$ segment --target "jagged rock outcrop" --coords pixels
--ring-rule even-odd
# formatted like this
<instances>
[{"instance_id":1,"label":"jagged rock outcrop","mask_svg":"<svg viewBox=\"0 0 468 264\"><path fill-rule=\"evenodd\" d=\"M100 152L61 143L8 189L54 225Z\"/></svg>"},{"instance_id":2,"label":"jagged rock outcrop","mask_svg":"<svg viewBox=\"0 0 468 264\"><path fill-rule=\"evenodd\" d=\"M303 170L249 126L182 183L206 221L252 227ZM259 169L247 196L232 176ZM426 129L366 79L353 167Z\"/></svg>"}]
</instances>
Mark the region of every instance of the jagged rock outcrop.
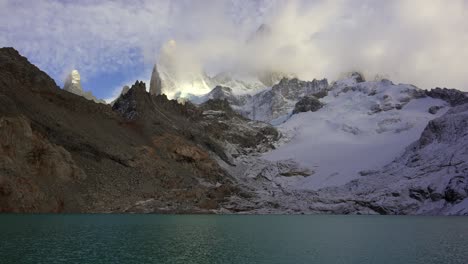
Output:
<instances>
[{"instance_id":1,"label":"jagged rock outcrop","mask_svg":"<svg viewBox=\"0 0 468 264\"><path fill-rule=\"evenodd\" d=\"M301 98L305 96L312 95L318 98L324 97L327 93L328 87L328 83L326 79L309 81L302 81L296 78L290 79L283 78L279 83L275 85L270 89L252 96L251 111L246 115L252 119L269 122L282 116L286 115L292 111L296 102Z\"/></svg>"},{"instance_id":2,"label":"jagged rock outcrop","mask_svg":"<svg viewBox=\"0 0 468 264\"><path fill-rule=\"evenodd\" d=\"M247 94L235 95L230 87L217 86L205 96L201 97L201 101L211 99L226 99L233 109L245 117L254 120L269 122L281 117L285 117L292 112L297 101L306 96L314 96L317 98L322 98L328 94L328 83L326 79L309 81L302 81L296 78L290 79L282 77L281 81L270 89L264 90L253 95Z\"/></svg>"},{"instance_id":3,"label":"jagged rock outcrop","mask_svg":"<svg viewBox=\"0 0 468 264\"><path fill-rule=\"evenodd\" d=\"M228 87L233 90L233 93L238 93L253 92L261 90L267 87L263 83L252 75L246 79L239 77L232 73L228 72L221 72L212 77L207 79L207 83L212 87L220 86L224 87Z\"/></svg>"},{"instance_id":4,"label":"jagged rock outcrop","mask_svg":"<svg viewBox=\"0 0 468 264\"><path fill-rule=\"evenodd\" d=\"M162 81L157 68L157 65L155 64L152 71L150 82L150 94L154 95L158 95L162 94Z\"/></svg>"},{"instance_id":5,"label":"jagged rock outcrop","mask_svg":"<svg viewBox=\"0 0 468 264\"><path fill-rule=\"evenodd\" d=\"M94 102L106 104L104 100L98 99L94 96L93 96L91 92L85 92L82 87L81 84L81 78L79 73L77 70L73 70L68 76L66 80L65 81L63 89L74 94L81 96L89 100L96 101Z\"/></svg>"},{"instance_id":6,"label":"jagged rock outcrop","mask_svg":"<svg viewBox=\"0 0 468 264\"><path fill-rule=\"evenodd\" d=\"M316 97L312 96L305 96L299 100L295 105L294 109L293 110L293 114L296 114L302 112L306 112L310 111L313 112L318 111L321 107L322 109L323 105Z\"/></svg>"},{"instance_id":7,"label":"jagged rock outcrop","mask_svg":"<svg viewBox=\"0 0 468 264\"><path fill-rule=\"evenodd\" d=\"M125 85L122 89L118 97L116 98L111 102L110 103L111 106L113 106L115 102L116 102L119 97L127 93L130 89L131 88L127 85Z\"/></svg>"},{"instance_id":8,"label":"jagged rock outcrop","mask_svg":"<svg viewBox=\"0 0 468 264\"><path fill-rule=\"evenodd\" d=\"M203 118L200 122L204 128L204 131L220 142L227 142L224 147L228 155L235 157L252 153L260 153L274 148L274 144L281 136L275 128L268 124L261 122L250 120L242 116L231 108L230 103L226 100L213 100L211 99L199 106L202 111Z\"/></svg>"},{"instance_id":9,"label":"jagged rock outcrop","mask_svg":"<svg viewBox=\"0 0 468 264\"><path fill-rule=\"evenodd\" d=\"M212 99L227 100L230 105L237 105L241 104L239 98L234 95L231 88L227 87L220 86L216 86L207 96L208 99Z\"/></svg>"},{"instance_id":10,"label":"jagged rock outcrop","mask_svg":"<svg viewBox=\"0 0 468 264\"><path fill-rule=\"evenodd\" d=\"M348 88L346 87L351 87L356 86L360 83L365 82L365 78L364 77L361 73L357 72L352 72L346 75L345 76L345 77L333 82L331 86L330 90L340 90Z\"/></svg>"},{"instance_id":11,"label":"jagged rock outcrop","mask_svg":"<svg viewBox=\"0 0 468 264\"><path fill-rule=\"evenodd\" d=\"M336 97L343 93L356 92L368 95L371 98L376 98L370 107L369 115L388 111L395 109L400 110L408 103L412 100L426 97L425 91L409 84L395 84L389 80L385 79L382 79L378 81L360 81L364 79L364 77L358 73L352 73L349 77L334 82L331 87L330 90L333 94Z\"/></svg>"},{"instance_id":12,"label":"jagged rock outcrop","mask_svg":"<svg viewBox=\"0 0 468 264\"><path fill-rule=\"evenodd\" d=\"M219 100L227 100L230 105L235 107L236 106L242 106L246 104L251 98L252 96L248 94L240 95L235 95L232 90L231 88L222 86L217 86L204 97L208 99Z\"/></svg>"},{"instance_id":13,"label":"jagged rock outcrop","mask_svg":"<svg viewBox=\"0 0 468 264\"><path fill-rule=\"evenodd\" d=\"M468 103L468 96L466 92L464 92L454 89L441 88L437 87L437 88L432 89L425 92L427 96L434 98L441 99L447 102L452 106L455 106Z\"/></svg>"}]
</instances>

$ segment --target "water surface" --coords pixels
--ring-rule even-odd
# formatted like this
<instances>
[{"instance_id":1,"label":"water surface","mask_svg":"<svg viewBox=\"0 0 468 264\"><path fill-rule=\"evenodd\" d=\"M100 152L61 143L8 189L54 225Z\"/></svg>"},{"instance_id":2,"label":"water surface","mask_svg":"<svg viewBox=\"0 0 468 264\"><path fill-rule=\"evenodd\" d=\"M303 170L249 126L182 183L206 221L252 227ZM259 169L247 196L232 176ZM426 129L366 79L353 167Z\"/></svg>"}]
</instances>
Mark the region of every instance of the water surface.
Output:
<instances>
[{"instance_id":1,"label":"water surface","mask_svg":"<svg viewBox=\"0 0 468 264\"><path fill-rule=\"evenodd\" d=\"M252 216L232 215L15 215L5 214L0 216L0 263L269 263L413 263L417 264L438 263L468 263L468 217L420 217L398 216L328 216L256 215Z\"/></svg>"}]
</instances>

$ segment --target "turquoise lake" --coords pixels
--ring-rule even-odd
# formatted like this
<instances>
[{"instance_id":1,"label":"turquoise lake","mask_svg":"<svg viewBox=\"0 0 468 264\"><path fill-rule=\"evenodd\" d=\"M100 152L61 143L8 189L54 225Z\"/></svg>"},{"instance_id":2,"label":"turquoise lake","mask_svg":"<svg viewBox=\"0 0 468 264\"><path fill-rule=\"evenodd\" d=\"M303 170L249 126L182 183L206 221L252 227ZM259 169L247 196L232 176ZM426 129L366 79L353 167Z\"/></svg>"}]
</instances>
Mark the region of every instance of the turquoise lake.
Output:
<instances>
[{"instance_id":1,"label":"turquoise lake","mask_svg":"<svg viewBox=\"0 0 468 264\"><path fill-rule=\"evenodd\" d=\"M327 215L309 216L287 215L25 215L5 214L0 216L0 263L360 263L414 263L418 264L437 263L468 263L468 217L424 217L402 216L333 216Z\"/></svg>"}]
</instances>

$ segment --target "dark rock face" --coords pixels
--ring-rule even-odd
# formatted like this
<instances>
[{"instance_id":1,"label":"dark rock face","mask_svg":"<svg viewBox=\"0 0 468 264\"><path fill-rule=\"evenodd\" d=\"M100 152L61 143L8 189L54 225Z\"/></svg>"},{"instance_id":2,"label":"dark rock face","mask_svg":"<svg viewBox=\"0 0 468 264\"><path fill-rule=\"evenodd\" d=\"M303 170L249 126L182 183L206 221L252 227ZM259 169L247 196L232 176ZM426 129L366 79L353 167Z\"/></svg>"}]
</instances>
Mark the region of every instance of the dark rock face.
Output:
<instances>
[{"instance_id":1,"label":"dark rock face","mask_svg":"<svg viewBox=\"0 0 468 264\"><path fill-rule=\"evenodd\" d=\"M314 95L326 91L328 87L328 83L327 79L308 81L302 81L296 78L291 79L283 78L278 84L272 87L272 92L280 94L287 99L293 100L308 95Z\"/></svg>"},{"instance_id":2,"label":"dark rock face","mask_svg":"<svg viewBox=\"0 0 468 264\"><path fill-rule=\"evenodd\" d=\"M229 153L235 156L241 154L247 154L251 152L263 152L274 148L273 143L281 137L276 129L270 125L265 123L246 119L231 108L230 103L226 100L210 100L199 106L203 114L200 123L204 128L202 129L218 142L227 142L232 145L229 149L235 149L235 153Z\"/></svg>"},{"instance_id":3,"label":"dark rock face","mask_svg":"<svg viewBox=\"0 0 468 264\"><path fill-rule=\"evenodd\" d=\"M419 148L421 148L429 144L434 142L441 143L453 143L462 138L466 135L466 131L468 131L468 115L466 111L468 110L468 104L464 104L451 109L443 116L430 121L424 130L417 144Z\"/></svg>"},{"instance_id":4,"label":"dark rock face","mask_svg":"<svg viewBox=\"0 0 468 264\"><path fill-rule=\"evenodd\" d=\"M319 110L319 109L323 107L323 105L316 97L312 96L305 96L297 102L294 108L293 113L294 114L301 112L309 112L307 111L315 112Z\"/></svg>"},{"instance_id":5,"label":"dark rock face","mask_svg":"<svg viewBox=\"0 0 468 264\"><path fill-rule=\"evenodd\" d=\"M245 104L247 100L248 100L252 97L250 95L246 95L236 96L233 93L231 88L222 86L217 86L206 96L210 99L219 100L227 100L230 105L240 106L241 105Z\"/></svg>"},{"instance_id":6,"label":"dark rock face","mask_svg":"<svg viewBox=\"0 0 468 264\"><path fill-rule=\"evenodd\" d=\"M305 96L313 95L320 98L326 96L328 88L328 82L326 79L309 81L302 81L296 78L290 79L284 78L276 85L275 85L270 89L263 92L259 93L252 97L252 111L247 116L253 119L265 121L270 121L286 114L293 108L295 103L301 98Z\"/></svg>"},{"instance_id":7,"label":"dark rock face","mask_svg":"<svg viewBox=\"0 0 468 264\"><path fill-rule=\"evenodd\" d=\"M429 90L431 91L426 91L426 95L433 98L441 99L447 102L452 106L455 106L468 103L468 97L466 93L455 89L440 88L438 87L436 88Z\"/></svg>"},{"instance_id":8,"label":"dark rock face","mask_svg":"<svg viewBox=\"0 0 468 264\"><path fill-rule=\"evenodd\" d=\"M280 82L271 88L258 93L252 96L248 94L240 95L234 95L230 87L216 86L206 97L207 99L222 100L227 100L232 107L243 116L253 120L257 120L265 122L269 122L283 116L287 115L293 110L295 103L305 96L313 96L317 98L324 98L328 93L328 83L326 79L309 81L302 81L296 78L289 79L283 77Z\"/></svg>"},{"instance_id":9,"label":"dark rock face","mask_svg":"<svg viewBox=\"0 0 468 264\"><path fill-rule=\"evenodd\" d=\"M144 98L139 98L142 93L144 97L145 92L146 94L145 87L145 83L137 81L132 87L132 89L129 89L126 93L121 95L114 103L112 107L115 111L119 113L127 119L131 120L135 120L138 116L138 112L139 100L144 100Z\"/></svg>"},{"instance_id":10,"label":"dark rock face","mask_svg":"<svg viewBox=\"0 0 468 264\"><path fill-rule=\"evenodd\" d=\"M468 197L468 180L466 176L456 176L451 179L446 187L445 192L445 199L450 202L454 202L462 200Z\"/></svg>"},{"instance_id":11,"label":"dark rock face","mask_svg":"<svg viewBox=\"0 0 468 264\"><path fill-rule=\"evenodd\" d=\"M419 201L423 201L429 198L429 194L427 190L422 188L413 188L409 189L409 197L410 197Z\"/></svg>"},{"instance_id":12,"label":"dark rock face","mask_svg":"<svg viewBox=\"0 0 468 264\"><path fill-rule=\"evenodd\" d=\"M0 53L0 152L0 211L19 212L206 212L221 205L225 199L237 190L230 177L218 164L213 157L218 156L227 160L221 141L214 138L219 134L207 133L205 128L210 126L210 120L203 115L203 111L189 103L182 105L162 95L154 96L146 92L144 83L138 82L115 102L113 109L109 105L98 104L58 88L54 81L11 48L1 48ZM229 138L220 132L221 139Z\"/></svg>"}]
</instances>

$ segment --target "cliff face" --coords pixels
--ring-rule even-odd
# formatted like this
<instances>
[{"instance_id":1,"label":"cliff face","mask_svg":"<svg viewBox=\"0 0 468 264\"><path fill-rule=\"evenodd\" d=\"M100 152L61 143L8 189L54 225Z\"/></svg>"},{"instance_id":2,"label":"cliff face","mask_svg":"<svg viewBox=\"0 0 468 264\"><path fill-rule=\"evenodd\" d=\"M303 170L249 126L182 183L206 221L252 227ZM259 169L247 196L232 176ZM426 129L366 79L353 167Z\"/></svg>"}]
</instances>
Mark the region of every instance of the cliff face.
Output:
<instances>
[{"instance_id":1,"label":"cliff face","mask_svg":"<svg viewBox=\"0 0 468 264\"><path fill-rule=\"evenodd\" d=\"M51 143L40 134L32 130L28 119L23 116L1 116L0 121L0 154L1 158L0 163L0 211L25 212L59 212L64 210L65 202L71 209L77 203L65 195L74 189L74 184L85 179L86 175L76 164L68 151L61 147ZM76 197L78 201L81 197Z\"/></svg>"},{"instance_id":2,"label":"cliff face","mask_svg":"<svg viewBox=\"0 0 468 264\"><path fill-rule=\"evenodd\" d=\"M197 111L189 105L183 106L162 96L153 96L146 92L143 83L138 82L114 104L114 110L108 105L98 104L71 93L61 90L54 81L11 48L1 48L0 53L0 180L0 210L11 212L116 212L133 211L156 212L202 212L219 207L220 203L235 191L228 176L213 159L216 143L196 129L202 128L192 120ZM223 150L217 150L221 156Z\"/></svg>"}]
</instances>

